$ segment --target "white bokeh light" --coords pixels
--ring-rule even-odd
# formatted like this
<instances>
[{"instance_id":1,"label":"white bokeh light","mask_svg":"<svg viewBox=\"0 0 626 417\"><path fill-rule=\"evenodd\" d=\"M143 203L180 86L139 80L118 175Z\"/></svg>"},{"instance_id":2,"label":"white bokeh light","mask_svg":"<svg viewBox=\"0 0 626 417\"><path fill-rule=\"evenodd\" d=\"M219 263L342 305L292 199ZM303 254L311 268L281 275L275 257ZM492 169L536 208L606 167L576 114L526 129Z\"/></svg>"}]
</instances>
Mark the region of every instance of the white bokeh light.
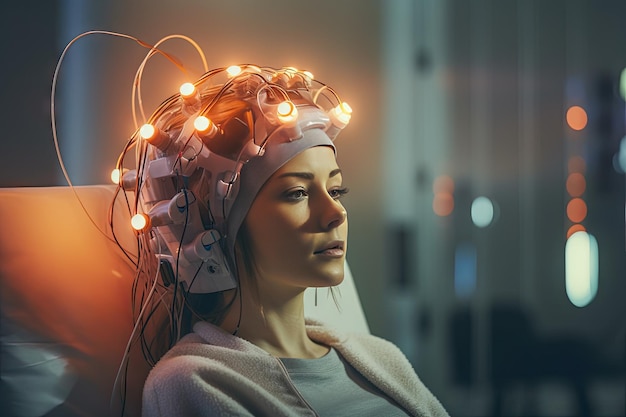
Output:
<instances>
[{"instance_id":1,"label":"white bokeh light","mask_svg":"<svg viewBox=\"0 0 626 417\"><path fill-rule=\"evenodd\" d=\"M626 173L626 136L625 136L621 139L620 146L618 156L618 165L621 170L622 173Z\"/></svg>"},{"instance_id":2,"label":"white bokeh light","mask_svg":"<svg viewBox=\"0 0 626 417\"><path fill-rule=\"evenodd\" d=\"M583 307L587 305L595 298L598 289L599 263L599 253L597 241L593 235L583 231L579 231L570 236L566 242L565 253L566 292L569 299L576 307Z\"/></svg>"},{"instance_id":3,"label":"white bokeh light","mask_svg":"<svg viewBox=\"0 0 626 417\"><path fill-rule=\"evenodd\" d=\"M493 222L494 216L494 204L488 197L481 196L474 199L471 206L471 217L474 224L478 227L483 228L489 226Z\"/></svg>"}]
</instances>

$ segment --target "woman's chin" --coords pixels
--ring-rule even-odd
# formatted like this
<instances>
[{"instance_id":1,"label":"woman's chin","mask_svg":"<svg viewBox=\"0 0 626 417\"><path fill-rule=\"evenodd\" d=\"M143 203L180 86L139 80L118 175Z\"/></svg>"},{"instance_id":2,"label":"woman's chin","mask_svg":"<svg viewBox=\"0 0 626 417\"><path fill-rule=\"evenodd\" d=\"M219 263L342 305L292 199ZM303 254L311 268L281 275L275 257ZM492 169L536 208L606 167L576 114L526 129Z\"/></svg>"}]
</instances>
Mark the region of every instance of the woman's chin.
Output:
<instances>
[{"instance_id":1,"label":"woman's chin","mask_svg":"<svg viewBox=\"0 0 626 417\"><path fill-rule=\"evenodd\" d=\"M325 270L321 277L324 283L320 285L315 285L321 287L327 287L336 286L342 283L345 276L345 272L343 262L340 266L325 268Z\"/></svg>"}]
</instances>

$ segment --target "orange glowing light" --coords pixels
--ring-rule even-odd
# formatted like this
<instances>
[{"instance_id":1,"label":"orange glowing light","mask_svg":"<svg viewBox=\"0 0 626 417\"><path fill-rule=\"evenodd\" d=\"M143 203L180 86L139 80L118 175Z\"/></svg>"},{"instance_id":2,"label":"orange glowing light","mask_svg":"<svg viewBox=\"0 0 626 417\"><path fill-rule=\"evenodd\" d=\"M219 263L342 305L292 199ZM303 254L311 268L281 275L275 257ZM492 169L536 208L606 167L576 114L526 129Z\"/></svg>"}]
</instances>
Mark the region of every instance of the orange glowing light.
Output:
<instances>
[{"instance_id":1,"label":"orange glowing light","mask_svg":"<svg viewBox=\"0 0 626 417\"><path fill-rule=\"evenodd\" d=\"M131 225L135 230L139 231L145 229L149 224L149 220L148 216L144 214L139 213L134 215L131 219Z\"/></svg>"},{"instance_id":2,"label":"orange glowing light","mask_svg":"<svg viewBox=\"0 0 626 417\"><path fill-rule=\"evenodd\" d=\"M341 102L339 106L339 109L340 107L342 113L347 115L351 115L353 111L350 105L346 102Z\"/></svg>"},{"instance_id":3,"label":"orange glowing light","mask_svg":"<svg viewBox=\"0 0 626 417\"><path fill-rule=\"evenodd\" d=\"M586 164L584 159L580 156L573 156L569 159L568 164L568 172L571 173L577 172L579 173L583 173L585 172Z\"/></svg>"},{"instance_id":4,"label":"orange glowing light","mask_svg":"<svg viewBox=\"0 0 626 417\"><path fill-rule=\"evenodd\" d=\"M296 107L292 102L287 100L282 102L277 106L276 110L276 114L280 122L284 123L288 123L293 122L297 119L298 115L298 111Z\"/></svg>"},{"instance_id":5,"label":"orange glowing light","mask_svg":"<svg viewBox=\"0 0 626 417\"><path fill-rule=\"evenodd\" d=\"M211 124L211 120L206 117L201 115L197 117L194 121L194 126L197 131L202 132L206 131L210 126Z\"/></svg>"},{"instance_id":6,"label":"orange glowing light","mask_svg":"<svg viewBox=\"0 0 626 417\"><path fill-rule=\"evenodd\" d=\"M236 65L231 65L233 66L229 66L226 70L227 73L230 77L234 77L242 73L242 68Z\"/></svg>"},{"instance_id":7,"label":"orange glowing light","mask_svg":"<svg viewBox=\"0 0 626 417\"><path fill-rule=\"evenodd\" d=\"M113 169L110 176L111 180L114 184L120 184L120 181L122 177L122 174L120 170L116 168L117 169Z\"/></svg>"},{"instance_id":8,"label":"orange glowing light","mask_svg":"<svg viewBox=\"0 0 626 417\"><path fill-rule=\"evenodd\" d=\"M575 233L581 231L586 231L586 228L581 224L574 224L569 228L567 232L566 237L568 239Z\"/></svg>"},{"instance_id":9,"label":"orange glowing light","mask_svg":"<svg viewBox=\"0 0 626 417\"><path fill-rule=\"evenodd\" d=\"M578 106L571 106L567 111L566 116L566 120L569 127L574 130L578 131L582 130L587 126L588 118L587 113L582 107Z\"/></svg>"},{"instance_id":10,"label":"orange glowing light","mask_svg":"<svg viewBox=\"0 0 626 417\"><path fill-rule=\"evenodd\" d=\"M192 83L188 82L184 83L180 87L179 91L181 95L185 97L189 97L193 95L195 92L195 87Z\"/></svg>"},{"instance_id":11,"label":"orange glowing light","mask_svg":"<svg viewBox=\"0 0 626 417\"><path fill-rule=\"evenodd\" d=\"M449 176L445 175L437 176L433 182L433 192L436 194L442 192L453 193L455 188L454 180Z\"/></svg>"},{"instance_id":12,"label":"orange glowing light","mask_svg":"<svg viewBox=\"0 0 626 417\"><path fill-rule=\"evenodd\" d=\"M279 117L286 117L292 115L295 109L295 106L289 101L283 101L278 105L277 109L277 113Z\"/></svg>"},{"instance_id":13,"label":"orange glowing light","mask_svg":"<svg viewBox=\"0 0 626 417\"><path fill-rule=\"evenodd\" d=\"M571 222L575 223L579 223L583 221L586 217L587 213L587 206L584 200L580 198L573 198L568 204L566 209L568 218Z\"/></svg>"},{"instance_id":14,"label":"orange glowing light","mask_svg":"<svg viewBox=\"0 0 626 417\"><path fill-rule=\"evenodd\" d=\"M574 173L569 174L566 182L566 189L570 196L574 197L578 197L582 196L585 191L586 187L586 182L585 178L581 173L577 172L572 172Z\"/></svg>"},{"instance_id":15,"label":"orange glowing light","mask_svg":"<svg viewBox=\"0 0 626 417\"><path fill-rule=\"evenodd\" d=\"M154 136L156 132L156 128L151 124L144 124L140 129L140 133L141 137L145 139L149 139L153 137Z\"/></svg>"},{"instance_id":16,"label":"orange glowing light","mask_svg":"<svg viewBox=\"0 0 626 417\"><path fill-rule=\"evenodd\" d=\"M453 212L454 208L454 198L450 192L437 192L434 197L432 206L434 213L439 216L444 217L449 215Z\"/></svg>"}]
</instances>

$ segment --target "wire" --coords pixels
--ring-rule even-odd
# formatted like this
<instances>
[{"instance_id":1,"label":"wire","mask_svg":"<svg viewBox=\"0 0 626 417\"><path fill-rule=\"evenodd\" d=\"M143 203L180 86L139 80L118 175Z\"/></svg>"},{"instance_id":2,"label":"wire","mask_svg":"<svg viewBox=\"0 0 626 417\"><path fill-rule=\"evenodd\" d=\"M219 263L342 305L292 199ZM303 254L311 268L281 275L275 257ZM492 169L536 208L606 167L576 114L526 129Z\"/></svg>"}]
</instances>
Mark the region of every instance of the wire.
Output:
<instances>
[{"instance_id":1,"label":"wire","mask_svg":"<svg viewBox=\"0 0 626 417\"><path fill-rule=\"evenodd\" d=\"M182 190L185 200L185 219L183 229L179 241L179 248L183 248L182 247L189 223L189 217L190 205L188 195L188 191L185 187ZM178 289L179 284L183 284L178 282L179 277L180 257L182 250L178 250L176 258L176 271L175 276L176 278L174 292L172 302L172 314L174 314L175 310L176 297ZM180 337L180 324L174 316L174 322L175 326L172 330L172 336L176 333L176 337L171 338L177 341Z\"/></svg>"},{"instance_id":2,"label":"wire","mask_svg":"<svg viewBox=\"0 0 626 417\"><path fill-rule=\"evenodd\" d=\"M156 289L157 284L159 275L158 274L158 268L157 272L154 276L153 283L149 293L145 301L142 305L139 315L134 325L130 336L126 345L122 359L115 378L112 390L112 395L110 401L110 407L113 411L113 401L116 387L118 386L120 380L122 369L125 363L129 360L128 356L131 348L133 339L134 339L138 329L139 324L141 323L141 319ZM122 397L125 398L125 395ZM123 415L123 409L122 412Z\"/></svg>"},{"instance_id":3,"label":"wire","mask_svg":"<svg viewBox=\"0 0 626 417\"><path fill-rule=\"evenodd\" d=\"M164 56L176 66L184 72L186 72L183 66L172 56L156 48L156 46L168 39L179 38L186 40L194 46L198 52L202 60L205 71L209 71L205 55L197 43L191 39L183 35L171 35L161 40L157 45L153 46L135 37L121 33L99 30L92 30L80 34L73 38L64 48L56 64L52 80L50 102L51 126L54 146L56 154L61 170L66 181L80 205L82 209L93 225L104 237L120 246L112 227L113 237L109 236L106 232L102 230L92 217L75 188L70 177L64 162L60 148L57 129L56 112L56 92L60 70L65 57L72 45L82 38L91 35L99 34L130 39L136 42L143 47L150 49L148 56L158 53ZM133 144L129 143L127 147ZM128 256L126 251L123 252Z\"/></svg>"},{"instance_id":4,"label":"wire","mask_svg":"<svg viewBox=\"0 0 626 417\"><path fill-rule=\"evenodd\" d=\"M194 40L186 36L178 34L172 34L161 39L151 47L151 49L146 56L138 68L133 84L131 95L131 102L133 119L136 129L138 126L135 103L139 104L139 110L141 114L141 119L146 121L146 119L143 107L143 100L141 94L141 81L146 63L155 53L162 53L157 47L163 43L171 39L182 39L190 43L196 50L200 56L203 64L204 72L208 72L208 66L204 52ZM177 64L186 75L187 73L182 64Z\"/></svg>"},{"instance_id":5,"label":"wire","mask_svg":"<svg viewBox=\"0 0 626 417\"><path fill-rule=\"evenodd\" d=\"M186 74L187 73L183 65L173 56L157 48L161 44L170 39L182 39L190 43L197 51L202 61L204 71L208 72L208 66L205 54L197 43L192 39L186 36L178 34L169 35L163 38L155 45L151 45L133 36L116 32L100 30L90 30L82 33L73 38L64 48L57 62L53 75L51 90L50 108L52 133L55 150L64 178L74 193L81 206L97 229L106 236L106 234L97 226L75 190L64 162L60 149L57 130L56 111L56 92L60 70L65 57L70 48L79 40L84 37L98 34L129 39L134 41L144 48L150 49L146 57L140 66L133 85L133 108L134 110L134 99L135 87L140 88L141 75L146 62L154 54L160 54L170 61L178 68ZM133 117L137 128L135 112L133 111ZM141 111L143 115L143 109L140 105Z\"/></svg>"}]
</instances>

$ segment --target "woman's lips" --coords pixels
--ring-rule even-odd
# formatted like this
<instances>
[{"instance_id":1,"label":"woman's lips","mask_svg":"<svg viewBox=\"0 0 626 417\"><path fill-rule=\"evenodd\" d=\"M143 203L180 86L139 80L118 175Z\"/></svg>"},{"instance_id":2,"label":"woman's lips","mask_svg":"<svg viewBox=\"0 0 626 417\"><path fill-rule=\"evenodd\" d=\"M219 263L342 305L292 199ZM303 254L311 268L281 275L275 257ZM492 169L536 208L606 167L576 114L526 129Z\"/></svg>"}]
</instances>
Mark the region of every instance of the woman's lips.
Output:
<instances>
[{"instance_id":1,"label":"woman's lips","mask_svg":"<svg viewBox=\"0 0 626 417\"><path fill-rule=\"evenodd\" d=\"M321 252L315 253L318 255L322 255L335 257L339 257L343 256L344 253L343 249L339 248L331 248L333 249L328 249Z\"/></svg>"},{"instance_id":2,"label":"woman's lips","mask_svg":"<svg viewBox=\"0 0 626 417\"><path fill-rule=\"evenodd\" d=\"M314 252L315 255L321 255L333 257L340 257L344 255L344 245L343 241L335 241L330 243L323 248Z\"/></svg>"}]
</instances>

